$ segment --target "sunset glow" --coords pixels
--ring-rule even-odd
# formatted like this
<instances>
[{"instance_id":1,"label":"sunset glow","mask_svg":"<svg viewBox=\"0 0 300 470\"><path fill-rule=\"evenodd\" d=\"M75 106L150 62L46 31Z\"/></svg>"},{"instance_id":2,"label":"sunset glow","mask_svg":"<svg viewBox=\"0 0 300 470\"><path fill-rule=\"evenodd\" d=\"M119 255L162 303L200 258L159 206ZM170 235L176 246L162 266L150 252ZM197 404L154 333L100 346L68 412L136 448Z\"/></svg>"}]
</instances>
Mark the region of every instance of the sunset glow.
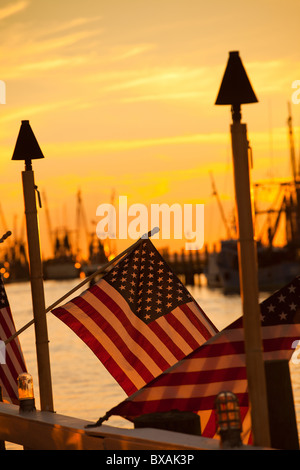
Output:
<instances>
[{"instance_id":1,"label":"sunset glow","mask_svg":"<svg viewBox=\"0 0 300 470\"><path fill-rule=\"evenodd\" d=\"M293 118L296 158L300 158L300 105L292 102L293 82L300 79L299 30L300 4L297 0L239 2L235 0L203 3L198 0L153 0L149 2L134 0L63 0L2 0L0 4L1 58L0 79L6 83L6 104L0 105L0 151L2 232L9 228L17 238L22 236L24 214L21 178L24 163L11 160L21 121L28 118L46 159L34 161L35 179L41 193L45 192L52 226L76 230L76 196L79 189L87 216L88 232L94 232L97 223L96 210L101 203L109 203L114 192L116 202L119 195L127 196L130 204L205 204L205 241L210 247L226 235L212 188L210 176L212 172L228 221L233 219L234 203L230 129L231 118L229 106L214 106L230 50L238 50L259 101L242 107L242 121L247 123L248 135L253 152L253 181L291 179L290 154L287 123L289 101ZM44 204L39 213L43 255L50 253ZM183 248L185 242L156 240L157 247L169 245L171 250ZM259 197L264 205L272 204L271 191ZM117 251L127 247L131 240L117 242Z\"/></svg>"}]
</instances>

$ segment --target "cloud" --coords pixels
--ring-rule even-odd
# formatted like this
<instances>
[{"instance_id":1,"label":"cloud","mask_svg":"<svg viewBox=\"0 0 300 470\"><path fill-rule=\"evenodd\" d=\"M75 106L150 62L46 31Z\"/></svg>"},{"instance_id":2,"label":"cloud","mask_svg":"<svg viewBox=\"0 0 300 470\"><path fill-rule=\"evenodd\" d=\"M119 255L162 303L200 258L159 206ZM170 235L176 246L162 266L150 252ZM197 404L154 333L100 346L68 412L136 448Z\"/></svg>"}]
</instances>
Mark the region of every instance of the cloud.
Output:
<instances>
[{"instance_id":1,"label":"cloud","mask_svg":"<svg viewBox=\"0 0 300 470\"><path fill-rule=\"evenodd\" d=\"M142 70L136 71L135 76L133 79L109 85L104 91L112 91L123 90L146 86L155 86L160 89L166 87L176 86L180 83L184 84L189 83L193 80L198 80L205 73L206 69L182 68L162 68L164 67L153 70Z\"/></svg>"},{"instance_id":2,"label":"cloud","mask_svg":"<svg viewBox=\"0 0 300 470\"><path fill-rule=\"evenodd\" d=\"M70 67L71 66L78 66L83 64L88 59L85 57L72 57L68 58L60 58L41 61L20 65L19 71L30 71L34 70L37 71L41 71L53 69L66 66Z\"/></svg>"},{"instance_id":3,"label":"cloud","mask_svg":"<svg viewBox=\"0 0 300 470\"><path fill-rule=\"evenodd\" d=\"M72 106L78 101L75 99L71 100L61 101L26 106L17 108L17 109L7 113L0 117L0 122L5 123L3 122L19 121L25 117L23 116L33 116L33 115L46 113L50 111L63 109L68 106Z\"/></svg>"},{"instance_id":4,"label":"cloud","mask_svg":"<svg viewBox=\"0 0 300 470\"><path fill-rule=\"evenodd\" d=\"M25 0L21 0L17 2L13 4L12 5L10 1L10 4L2 8L0 8L0 20L2 20L8 17L18 13L28 7L29 3L29 1Z\"/></svg>"},{"instance_id":5,"label":"cloud","mask_svg":"<svg viewBox=\"0 0 300 470\"><path fill-rule=\"evenodd\" d=\"M125 98L121 99L121 102L126 103L130 103L146 101L159 101L182 100L188 100L202 97L206 94L203 92L181 92L177 93L167 93L153 94L133 97Z\"/></svg>"},{"instance_id":6,"label":"cloud","mask_svg":"<svg viewBox=\"0 0 300 470\"><path fill-rule=\"evenodd\" d=\"M88 28L86 19L77 20L69 23L69 29L66 24L62 27L57 29L49 27L48 30L34 30L28 34L27 28L23 25L17 25L9 30L6 35L2 34L1 45L1 50L9 49L10 52L2 66L1 78L7 79L23 79L29 77L36 78L35 72L44 72L65 67L81 66L89 62L90 58L89 51L86 54L86 48L89 48L90 41L97 38L99 34L99 30ZM79 25L86 25L82 31L78 29ZM75 30L70 30L72 24Z\"/></svg>"},{"instance_id":7,"label":"cloud","mask_svg":"<svg viewBox=\"0 0 300 470\"><path fill-rule=\"evenodd\" d=\"M90 18L86 17L82 17L74 18L68 21L64 22L60 24L55 23L55 26L50 27L48 32L46 32L46 35L50 35L71 29L80 27L99 20L103 17L101 16L95 16L97 17L92 17Z\"/></svg>"},{"instance_id":8,"label":"cloud","mask_svg":"<svg viewBox=\"0 0 300 470\"><path fill-rule=\"evenodd\" d=\"M127 46L126 48L122 47L122 50L118 51L115 52L115 55L112 60L115 61L128 59L144 53L154 49L156 48L156 44L138 44L129 47Z\"/></svg>"},{"instance_id":9,"label":"cloud","mask_svg":"<svg viewBox=\"0 0 300 470\"><path fill-rule=\"evenodd\" d=\"M204 143L224 144L228 142L228 137L227 133L209 133L207 134L195 134L174 136L157 138L122 140L111 140L77 141L60 143L59 148L60 156L63 151L66 158L69 153L70 157L79 154L85 153L96 154L100 152L105 152L124 151L148 147L185 144ZM49 145L53 146L54 151L57 145L54 143Z\"/></svg>"},{"instance_id":10,"label":"cloud","mask_svg":"<svg viewBox=\"0 0 300 470\"><path fill-rule=\"evenodd\" d=\"M269 94L282 94L282 93L286 94L290 93L292 80L296 75L295 71L299 70L300 65L299 61L293 61L288 58L282 58L282 59L263 61L253 61L246 65L250 76L253 77L253 85L255 90L260 93Z\"/></svg>"},{"instance_id":11,"label":"cloud","mask_svg":"<svg viewBox=\"0 0 300 470\"><path fill-rule=\"evenodd\" d=\"M47 40L36 42L30 45L31 49L28 50L32 53L42 53L43 55L47 52L52 50L61 49L65 47L72 46L81 41L87 39L91 38L91 37L99 34L99 31L85 30L87 31L80 31L69 34L64 35L57 38L51 38Z\"/></svg>"}]
</instances>

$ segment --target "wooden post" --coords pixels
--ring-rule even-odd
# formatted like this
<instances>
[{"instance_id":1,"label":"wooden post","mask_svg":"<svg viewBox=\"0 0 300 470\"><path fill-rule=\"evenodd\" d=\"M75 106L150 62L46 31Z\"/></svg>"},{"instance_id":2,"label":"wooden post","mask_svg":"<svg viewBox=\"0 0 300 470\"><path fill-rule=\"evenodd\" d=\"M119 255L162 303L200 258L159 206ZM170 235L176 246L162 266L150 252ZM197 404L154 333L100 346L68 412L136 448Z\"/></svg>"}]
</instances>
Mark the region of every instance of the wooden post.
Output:
<instances>
[{"instance_id":1,"label":"wooden post","mask_svg":"<svg viewBox=\"0 0 300 470\"><path fill-rule=\"evenodd\" d=\"M257 257L256 250L256 243L254 238L252 196L252 190L250 180L248 143L246 125L234 120L231 126L232 147L233 157L235 190L238 228L238 247L240 278L240 284L243 312L243 320L248 389L251 407L251 415L254 445L270 447L270 441L266 387L262 345L261 325L259 301Z\"/></svg>"},{"instance_id":2,"label":"wooden post","mask_svg":"<svg viewBox=\"0 0 300 470\"><path fill-rule=\"evenodd\" d=\"M289 364L287 360L271 360L265 362L266 380L268 399L271 444L272 448L284 450L299 450L299 444L296 415L295 410L292 386L290 377Z\"/></svg>"},{"instance_id":3,"label":"wooden post","mask_svg":"<svg viewBox=\"0 0 300 470\"><path fill-rule=\"evenodd\" d=\"M23 190L25 209L30 267L30 276L32 296L33 311L35 328L37 360L39 380L40 398L42 411L54 411L53 406L52 389L49 352L47 324L46 321L43 276L41 257L36 201L34 175L32 170L26 169L22 174Z\"/></svg>"}]
</instances>

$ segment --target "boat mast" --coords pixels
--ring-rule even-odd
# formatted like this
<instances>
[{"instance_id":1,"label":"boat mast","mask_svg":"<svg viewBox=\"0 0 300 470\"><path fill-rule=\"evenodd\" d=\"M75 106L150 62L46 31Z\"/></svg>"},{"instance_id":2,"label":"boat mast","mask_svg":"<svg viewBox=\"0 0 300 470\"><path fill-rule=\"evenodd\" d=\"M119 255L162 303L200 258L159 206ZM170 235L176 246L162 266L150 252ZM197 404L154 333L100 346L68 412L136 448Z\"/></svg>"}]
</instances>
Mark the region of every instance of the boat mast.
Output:
<instances>
[{"instance_id":1,"label":"boat mast","mask_svg":"<svg viewBox=\"0 0 300 470\"><path fill-rule=\"evenodd\" d=\"M297 170L296 167L296 162L295 151L294 142L293 127L291 111L291 106L289 101L288 104L288 130L289 134L290 152L291 165L292 169L293 179L295 183L296 183L298 176Z\"/></svg>"},{"instance_id":2,"label":"boat mast","mask_svg":"<svg viewBox=\"0 0 300 470\"><path fill-rule=\"evenodd\" d=\"M293 125L292 117L291 108L290 102L288 102L288 130L290 150L290 158L292 171L293 181L292 190L290 194L289 201L289 207L290 211L289 215L292 232L292 242L295 247L300 247L300 206L299 167L297 171L294 140Z\"/></svg>"},{"instance_id":3,"label":"boat mast","mask_svg":"<svg viewBox=\"0 0 300 470\"><path fill-rule=\"evenodd\" d=\"M51 249L51 256L54 256L54 244L52 227L49 210L48 205L48 203L45 191L43 191L42 196L43 196L43 200L45 207L45 212L47 224L49 240L50 245Z\"/></svg>"},{"instance_id":4,"label":"boat mast","mask_svg":"<svg viewBox=\"0 0 300 470\"><path fill-rule=\"evenodd\" d=\"M212 172L210 172L212 186L213 192L213 196L215 196L217 200L218 206L220 211L221 217L225 227L227 236L227 239L231 239L232 238L231 231L226 218L222 204L218 193L216 187Z\"/></svg>"}]
</instances>

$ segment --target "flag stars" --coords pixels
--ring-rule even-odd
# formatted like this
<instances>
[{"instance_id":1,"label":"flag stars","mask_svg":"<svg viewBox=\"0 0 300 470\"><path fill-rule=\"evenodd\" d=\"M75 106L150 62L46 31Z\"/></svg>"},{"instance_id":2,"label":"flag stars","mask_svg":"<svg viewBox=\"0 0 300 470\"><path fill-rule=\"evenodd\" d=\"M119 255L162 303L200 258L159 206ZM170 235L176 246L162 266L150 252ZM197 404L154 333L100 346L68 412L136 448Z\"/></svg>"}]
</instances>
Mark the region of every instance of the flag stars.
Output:
<instances>
[{"instance_id":1,"label":"flag stars","mask_svg":"<svg viewBox=\"0 0 300 470\"><path fill-rule=\"evenodd\" d=\"M130 254L114 268L108 276L108 281L123 296L132 312L136 314L143 322L148 323L173 310L180 304L190 299L188 292L184 289L177 277L171 272L168 266L161 257L158 252L146 242Z\"/></svg>"},{"instance_id":2,"label":"flag stars","mask_svg":"<svg viewBox=\"0 0 300 470\"><path fill-rule=\"evenodd\" d=\"M291 311L296 311L297 305L293 303L289 305Z\"/></svg>"},{"instance_id":3,"label":"flag stars","mask_svg":"<svg viewBox=\"0 0 300 470\"><path fill-rule=\"evenodd\" d=\"M290 293L295 293L295 291L296 287L292 285L288 287Z\"/></svg>"},{"instance_id":4,"label":"flag stars","mask_svg":"<svg viewBox=\"0 0 300 470\"><path fill-rule=\"evenodd\" d=\"M280 320L286 320L287 318L287 314L284 312L282 312L279 316Z\"/></svg>"},{"instance_id":5,"label":"flag stars","mask_svg":"<svg viewBox=\"0 0 300 470\"><path fill-rule=\"evenodd\" d=\"M269 313L273 313L275 309L275 306L271 304L270 306L269 304L268 308L267 306Z\"/></svg>"},{"instance_id":6,"label":"flag stars","mask_svg":"<svg viewBox=\"0 0 300 470\"><path fill-rule=\"evenodd\" d=\"M282 294L278 297L278 301L281 303L285 301L286 296L285 296L281 293Z\"/></svg>"}]
</instances>

